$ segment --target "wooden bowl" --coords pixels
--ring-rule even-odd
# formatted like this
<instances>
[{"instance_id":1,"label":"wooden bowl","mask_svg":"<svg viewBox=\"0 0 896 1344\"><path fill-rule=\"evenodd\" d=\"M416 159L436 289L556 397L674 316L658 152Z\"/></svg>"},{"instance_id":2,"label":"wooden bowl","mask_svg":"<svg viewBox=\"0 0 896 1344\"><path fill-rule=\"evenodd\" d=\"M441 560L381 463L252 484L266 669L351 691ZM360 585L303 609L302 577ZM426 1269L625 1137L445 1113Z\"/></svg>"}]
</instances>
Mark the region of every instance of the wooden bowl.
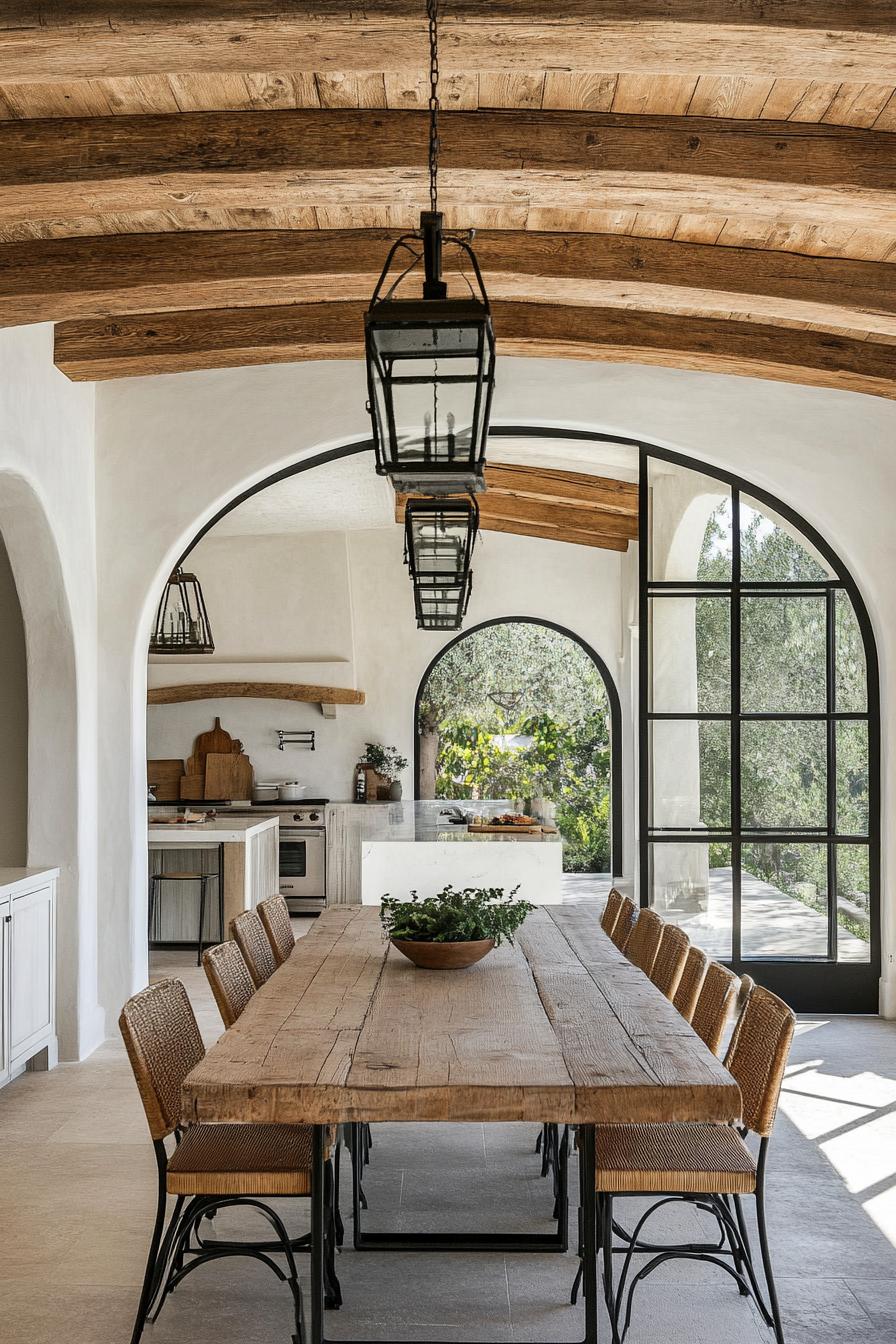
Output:
<instances>
[{"instance_id":1,"label":"wooden bowl","mask_svg":"<svg viewBox=\"0 0 896 1344\"><path fill-rule=\"evenodd\" d=\"M459 969L471 966L486 956L495 946L493 939L488 939L448 943L405 940L392 938L392 945L416 966L427 969Z\"/></svg>"}]
</instances>

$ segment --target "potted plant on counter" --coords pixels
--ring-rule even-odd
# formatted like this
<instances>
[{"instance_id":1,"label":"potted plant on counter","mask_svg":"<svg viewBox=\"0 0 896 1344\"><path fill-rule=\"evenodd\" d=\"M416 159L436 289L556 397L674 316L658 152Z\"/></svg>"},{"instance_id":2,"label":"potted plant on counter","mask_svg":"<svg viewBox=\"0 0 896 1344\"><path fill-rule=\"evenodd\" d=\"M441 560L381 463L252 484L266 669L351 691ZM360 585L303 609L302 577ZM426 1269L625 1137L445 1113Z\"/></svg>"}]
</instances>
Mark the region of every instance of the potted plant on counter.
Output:
<instances>
[{"instance_id":1,"label":"potted plant on counter","mask_svg":"<svg viewBox=\"0 0 896 1344\"><path fill-rule=\"evenodd\" d=\"M402 756L395 747L385 747L380 744L366 742L365 762L389 784L389 798L394 801L400 800L402 796L401 773L408 767L408 759Z\"/></svg>"},{"instance_id":2,"label":"potted plant on counter","mask_svg":"<svg viewBox=\"0 0 896 1344\"><path fill-rule=\"evenodd\" d=\"M397 949L418 967L430 969L451 969L467 967L480 960L504 940L512 943L514 934L534 907L527 901L515 899L518 886L507 894L503 888L467 888L456 890L449 884L433 896L421 899L415 891L411 892L409 901L384 895L381 906L381 921L386 934Z\"/></svg>"}]
</instances>

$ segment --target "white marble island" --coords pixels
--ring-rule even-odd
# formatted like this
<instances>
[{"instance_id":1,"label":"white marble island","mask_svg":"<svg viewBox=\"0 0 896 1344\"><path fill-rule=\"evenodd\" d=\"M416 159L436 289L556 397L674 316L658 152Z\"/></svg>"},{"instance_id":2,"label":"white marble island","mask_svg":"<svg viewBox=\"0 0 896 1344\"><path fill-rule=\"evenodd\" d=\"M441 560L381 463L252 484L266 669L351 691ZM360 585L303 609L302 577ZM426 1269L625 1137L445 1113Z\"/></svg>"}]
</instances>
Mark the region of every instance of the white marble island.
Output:
<instances>
[{"instance_id":1,"label":"white marble island","mask_svg":"<svg viewBox=\"0 0 896 1344\"><path fill-rule=\"evenodd\" d=\"M406 896L415 889L424 897L434 894L449 883L456 887L475 886L502 887L508 891L519 884L518 896L535 904L558 903L562 900L562 842L558 833L483 834L469 831L466 825L453 824L441 814L444 808L458 806L469 816L488 815L507 810L510 804L477 802L452 803L427 801L355 805L339 803L328 808L328 903L379 904L383 895Z\"/></svg>"}]
</instances>

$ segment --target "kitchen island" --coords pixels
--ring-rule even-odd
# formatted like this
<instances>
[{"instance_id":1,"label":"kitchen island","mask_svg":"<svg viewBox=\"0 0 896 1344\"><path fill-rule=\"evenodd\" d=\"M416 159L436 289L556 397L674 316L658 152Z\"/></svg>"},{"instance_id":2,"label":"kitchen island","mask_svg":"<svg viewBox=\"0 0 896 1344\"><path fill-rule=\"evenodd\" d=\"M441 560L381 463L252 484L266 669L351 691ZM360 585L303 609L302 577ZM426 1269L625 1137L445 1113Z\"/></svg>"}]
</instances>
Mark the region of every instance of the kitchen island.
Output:
<instances>
[{"instance_id":1,"label":"kitchen island","mask_svg":"<svg viewBox=\"0 0 896 1344\"><path fill-rule=\"evenodd\" d=\"M150 872L181 871L216 873L223 882L224 904L224 929L218 927L217 900L209 899L204 932L209 942L226 939L229 920L279 890L279 821L277 817L253 817L221 816L199 824L161 824L151 816L148 831ZM198 895L185 897L181 884L166 885L163 881L150 940L154 943L195 942ZM197 883L186 892L199 892Z\"/></svg>"},{"instance_id":2,"label":"kitchen island","mask_svg":"<svg viewBox=\"0 0 896 1344\"><path fill-rule=\"evenodd\" d=\"M562 840L557 832L483 834L468 830L466 825L452 824L442 813L446 807L459 806L469 817L494 815L510 808L507 802L465 802L459 805L442 801L331 805L327 810L328 856L328 904L378 904L384 894L407 896L413 889L426 898L449 883L456 887L475 886L512 888L519 885L518 897L539 905L562 901Z\"/></svg>"}]
</instances>

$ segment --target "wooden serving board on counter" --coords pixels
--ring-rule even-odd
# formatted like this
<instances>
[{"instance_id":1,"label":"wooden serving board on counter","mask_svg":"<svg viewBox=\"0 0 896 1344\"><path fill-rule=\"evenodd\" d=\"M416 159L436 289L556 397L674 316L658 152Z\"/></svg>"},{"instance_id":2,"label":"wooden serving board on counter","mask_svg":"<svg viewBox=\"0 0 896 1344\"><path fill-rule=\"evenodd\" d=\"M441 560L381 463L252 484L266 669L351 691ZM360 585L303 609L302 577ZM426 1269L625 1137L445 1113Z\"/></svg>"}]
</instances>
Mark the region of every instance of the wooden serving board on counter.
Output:
<instances>
[{"instance_id":1,"label":"wooden serving board on counter","mask_svg":"<svg viewBox=\"0 0 896 1344\"><path fill-rule=\"evenodd\" d=\"M468 823L467 828L469 832L484 834L531 834L540 833L545 829L540 824L522 825L491 825L483 823Z\"/></svg>"}]
</instances>

